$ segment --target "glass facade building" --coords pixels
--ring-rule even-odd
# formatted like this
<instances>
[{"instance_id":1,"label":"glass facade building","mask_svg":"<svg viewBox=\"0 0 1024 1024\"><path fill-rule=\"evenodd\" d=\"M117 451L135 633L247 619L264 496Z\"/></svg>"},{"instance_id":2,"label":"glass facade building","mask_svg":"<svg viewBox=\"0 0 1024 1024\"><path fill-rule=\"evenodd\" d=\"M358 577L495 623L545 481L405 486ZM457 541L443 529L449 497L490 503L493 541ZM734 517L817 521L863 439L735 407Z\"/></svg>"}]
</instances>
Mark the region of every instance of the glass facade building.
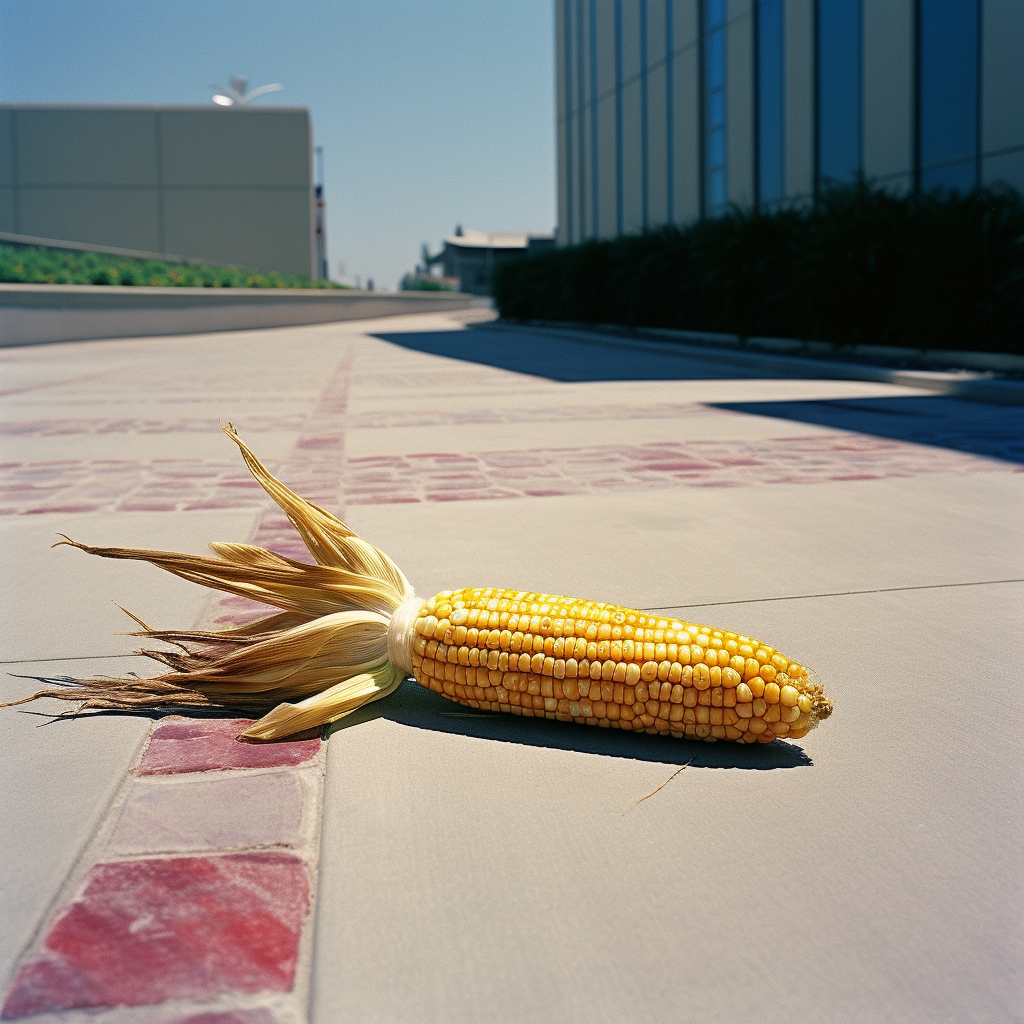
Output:
<instances>
[{"instance_id":1,"label":"glass facade building","mask_svg":"<svg viewBox=\"0 0 1024 1024\"><path fill-rule=\"evenodd\" d=\"M1024 0L556 0L559 245L629 234L722 214L732 206L767 209L808 200L830 183L864 179L895 190L943 188L963 190L999 182L1024 190Z\"/></svg>"}]
</instances>

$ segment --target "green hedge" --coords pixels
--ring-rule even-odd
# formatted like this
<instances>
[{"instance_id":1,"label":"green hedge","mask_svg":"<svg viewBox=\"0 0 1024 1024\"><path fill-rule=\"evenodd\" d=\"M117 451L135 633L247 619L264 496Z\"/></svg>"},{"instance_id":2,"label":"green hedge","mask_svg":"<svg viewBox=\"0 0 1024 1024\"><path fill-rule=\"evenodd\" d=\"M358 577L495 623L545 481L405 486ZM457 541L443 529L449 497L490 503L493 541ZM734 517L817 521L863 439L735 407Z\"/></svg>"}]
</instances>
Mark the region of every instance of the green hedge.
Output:
<instances>
[{"instance_id":1,"label":"green hedge","mask_svg":"<svg viewBox=\"0 0 1024 1024\"><path fill-rule=\"evenodd\" d=\"M345 287L329 281L312 279L299 275L255 271L229 266L179 264L94 253L62 250L0 243L0 282L148 286L283 288L328 288Z\"/></svg>"},{"instance_id":2,"label":"green hedge","mask_svg":"<svg viewBox=\"0 0 1024 1024\"><path fill-rule=\"evenodd\" d=\"M762 214L733 209L729 214L690 225L561 249L495 268L493 292L500 315L509 318L667 327L754 336L823 340L839 345L869 344L1024 353L1024 198L1009 189L979 189L967 195L934 193L900 198L862 184L826 191L813 206Z\"/></svg>"}]
</instances>

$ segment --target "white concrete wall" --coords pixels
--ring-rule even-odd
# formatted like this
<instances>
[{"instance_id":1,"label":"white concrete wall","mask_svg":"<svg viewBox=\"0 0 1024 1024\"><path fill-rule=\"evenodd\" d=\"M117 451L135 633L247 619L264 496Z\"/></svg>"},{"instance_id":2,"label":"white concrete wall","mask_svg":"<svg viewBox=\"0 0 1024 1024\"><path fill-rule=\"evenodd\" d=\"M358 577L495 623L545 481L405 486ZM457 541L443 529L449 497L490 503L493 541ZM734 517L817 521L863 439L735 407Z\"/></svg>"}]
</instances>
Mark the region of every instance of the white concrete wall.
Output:
<instances>
[{"instance_id":1,"label":"white concrete wall","mask_svg":"<svg viewBox=\"0 0 1024 1024\"><path fill-rule=\"evenodd\" d=\"M0 284L0 347L95 339L200 333L319 323L468 308L472 297L459 293L377 293L348 290L157 288Z\"/></svg>"},{"instance_id":2,"label":"white concrete wall","mask_svg":"<svg viewBox=\"0 0 1024 1024\"><path fill-rule=\"evenodd\" d=\"M316 275L312 180L311 128L308 110L295 108L140 107L8 104L0 108L0 231L180 255L205 261L309 275Z\"/></svg>"}]
</instances>

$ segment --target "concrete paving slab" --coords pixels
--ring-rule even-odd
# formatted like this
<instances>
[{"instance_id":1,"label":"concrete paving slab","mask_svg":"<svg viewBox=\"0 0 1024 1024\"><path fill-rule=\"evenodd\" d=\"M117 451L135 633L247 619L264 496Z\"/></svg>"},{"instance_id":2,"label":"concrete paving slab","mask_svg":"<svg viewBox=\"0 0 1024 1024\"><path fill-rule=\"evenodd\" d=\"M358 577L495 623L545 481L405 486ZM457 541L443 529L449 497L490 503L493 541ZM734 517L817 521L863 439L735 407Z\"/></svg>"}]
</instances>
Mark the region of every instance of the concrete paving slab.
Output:
<instances>
[{"instance_id":1,"label":"concrete paving slab","mask_svg":"<svg viewBox=\"0 0 1024 1024\"><path fill-rule=\"evenodd\" d=\"M723 380L795 376L787 373L751 371L741 366L729 365L725 360L714 362L679 355L669 347L650 346L641 357L629 348L596 344L568 335L555 339L527 329L513 332L475 329L470 325L463 330L420 331L414 334L383 332L378 336L410 349L452 359L471 360L506 369L524 370L534 375L560 381L599 380L617 381L662 379Z\"/></svg>"},{"instance_id":2,"label":"concrete paving slab","mask_svg":"<svg viewBox=\"0 0 1024 1024\"><path fill-rule=\"evenodd\" d=\"M1024 578L1024 542L1006 530L1024 501L1024 474L993 473L959 477L938 474L914 478L800 486L770 485L748 489L678 488L646 493L609 493L599 500L575 496L524 499L357 506L348 512L349 525L391 554L421 595L462 586L497 586L587 597L643 608L743 600L751 595L770 598L881 588Z\"/></svg>"},{"instance_id":3,"label":"concrete paving slab","mask_svg":"<svg viewBox=\"0 0 1024 1024\"><path fill-rule=\"evenodd\" d=\"M396 723L382 704L375 718L333 733L329 745L331 787L325 810L325 848L333 851L322 872L314 994L315 1021L588 1020L1011 1021L1019 1007L1022 886L1019 873L1021 793L1014 708L1021 697L1006 639L1021 635L1021 584L734 606L728 624L803 649L836 698L836 715L800 743L809 760L757 771L729 748L491 716L462 717L463 736L425 714ZM663 763L634 759L630 750L644 740L665 757ZM965 666L962 634L948 627L954 621L979 642ZM723 620L724 609L694 609L697 619Z\"/></svg>"},{"instance_id":4,"label":"concrete paving slab","mask_svg":"<svg viewBox=\"0 0 1024 1024\"><path fill-rule=\"evenodd\" d=\"M138 628L114 603L128 608L154 628L172 628L194 620L208 603L209 593L143 563L115 562L89 556L69 548L50 549L59 532L72 531L73 538L89 544L143 547L206 554L208 540L246 538L252 531L256 512L246 509L169 515L158 512L105 515L58 514L7 518L0 522L0 534L6 582L0 607L0 649L3 662L129 654L140 646L140 639L118 635Z\"/></svg>"},{"instance_id":5,"label":"concrete paving slab","mask_svg":"<svg viewBox=\"0 0 1024 1024\"><path fill-rule=\"evenodd\" d=\"M223 437L215 417L204 416L206 429L156 433L141 432L133 436L130 446L123 434L115 433L116 422L104 433L91 433L62 437L53 433L46 424L33 424L35 429L26 429L19 436L3 438L3 460L30 463L38 456L38 440L31 434L41 434L51 439L61 460L85 461L100 460L105 461L120 460L144 463L158 460L188 463L205 460L218 464L233 464L224 448ZM296 431L262 435L266 442L261 447L269 464L279 461L292 449L300 431ZM139 412L145 420L145 410L121 408L119 417L136 419L134 413Z\"/></svg>"},{"instance_id":6,"label":"concrete paving slab","mask_svg":"<svg viewBox=\"0 0 1024 1024\"><path fill-rule=\"evenodd\" d=\"M322 491L324 451L301 449L337 419L339 403L335 382L349 342L335 332L298 336L285 331L204 338L90 343L0 353L0 371L10 383L0 424L4 565L8 580L5 639L7 660L75 655L69 662L31 661L4 666L22 674L88 676L132 670L151 675L159 666L140 659L89 657L133 650L140 641L110 635L134 627L111 602L117 598L157 626L196 626L239 613L230 602L146 566L90 559L79 552L48 549L56 530L99 543L204 551L210 539L266 541L282 532L276 517L267 518L269 499L253 486L235 449L216 427L219 417L245 419L271 465L298 467L303 484ZM37 932L57 902L71 898L100 849L93 838L120 791L152 719L108 715L35 729L42 718L33 709L5 711L4 727L17 733L18 743L8 744L9 806L4 808L3 919L11 922L0 944L0 971L6 984L36 932L35 954L56 931ZM215 802L190 818L196 846L222 855L219 841L259 839L244 828L267 824L265 813L238 819L237 801L226 808ZM241 995L226 967L213 982L225 985L225 995L209 1005L216 1012L249 1014L265 1010L274 1020L298 1022L305 982L274 1001ZM152 1003L166 967L190 984L202 973L199 961L175 963L161 955L152 958L161 968L132 989L133 997ZM315 872L316 848L307 844L319 815L320 789L303 802L298 879ZM49 988L36 1007L68 1005L68 992L86 977L76 974ZM2 698L15 699L39 687L32 680L5 679ZM104 1009L102 1020L150 1019L151 1010ZM164 1019L195 1017L196 1006L172 1002L157 1013ZM120 989L100 986L97 1007L120 998ZM147 839L136 834L119 847L121 857ZM295 957L309 941L291 928ZM37 712L68 711L69 705L51 701ZM55 737L60 729L60 742L43 747L34 734ZM297 771L320 775L319 760ZM226 756L211 768L229 768L236 760ZM241 904L231 899L236 932ZM104 931L99 950L118 937ZM204 821L210 834L196 832Z\"/></svg>"},{"instance_id":7,"label":"concrete paving slab","mask_svg":"<svg viewBox=\"0 0 1024 1024\"><path fill-rule=\"evenodd\" d=\"M1020 370L1019 357L998 354L861 346L838 358L826 342L803 343L784 339L754 338L750 347L738 343L736 336L695 335L689 339L681 336L689 333L640 328L639 335L618 331L578 329L561 325L523 327L498 321L479 325L477 333L510 332L535 364L557 367L578 343L595 349L597 374L607 374L610 368L623 364L631 353L644 353L657 367L673 356L687 367L686 376L726 377L728 370L744 370L746 376L763 379L796 377L868 380L912 387L966 401L1019 406L1024 405L1024 386L1014 379L991 379L992 372L1013 374ZM488 361L495 361L490 345L467 346L457 335L429 335L420 347L441 352L459 351L463 358L473 358L482 351ZM521 345L525 332L557 341L553 351L542 349L536 341ZM568 373L559 379L574 379L580 365L569 363ZM691 361L711 363L703 373ZM845 355L853 356L854 362L844 362ZM633 376L627 369L624 378Z\"/></svg>"},{"instance_id":8,"label":"concrete paving slab","mask_svg":"<svg viewBox=\"0 0 1024 1024\"><path fill-rule=\"evenodd\" d=\"M75 862L96 831L153 724L149 717L99 715L53 720L75 706L50 700L19 708L0 710L0 764L5 783L0 789L0 817L4 855L0 859L0 891L3 895L3 926L0 930L0 975L7 984L14 963L38 927ZM141 657L6 664L0 674L0 701L18 700L43 684L10 674L29 676L72 676L150 671L150 663Z\"/></svg>"},{"instance_id":9,"label":"concrete paving slab","mask_svg":"<svg viewBox=\"0 0 1024 1024\"><path fill-rule=\"evenodd\" d=\"M505 333L501 368L435 355L421 334L455 335L459 317L412 318L185 339L87 343L0 356L28 389L6 396L0 438L18 439L18 462L61 462L61 444L77 456L58 475L68 512L31 515L28 499L10 500L1 540L16 571L21 603L9 608L12 657L118 652L113 597L166 626L243 620L245 602L213 597L147 567L48 551L43 533L70 528L85 540L201 551L211 538L250 541L300 555L293 533L257 491L225 486L219 507L189 512L198 500L189 476L210 473L203 500L227 484L233 451L202 418L231 417L300 492L344 516L393 556L423 595L454 585L492 584L562 591L651 608L760 636L818 670L837 702L837 714L801 742L737 749L482 714L451 704L412 683L348 719L329 741L311 1019L316 1020L777 1020L1012 1021L1020 980L1020 810L1012 651L1020 646L1024 543L1011 527L1021 506L1024 458L1014 449L1009 410L909 396L906 388L841 380L613 379L563 382L525 374L520 338ZM10 971L94 831L150 722L110 715L36 730L32 718L11 711L18 730L10 775L19 791L5 867L24 894L0 962ZM112 435L148 459L118 476L72 468L96 461ZM211 1003L210 1010L291 1019L306 1002L302 985L285 1001ZM129 661L28 662L16 671L84 675L122 671ZM108 1024L186 1018L200 1010L171 1003L160 1010L102 1010ZM177 475L153 468L168 439L196 446ZM549 437L570 435L573 453L537 455ZM40 769L34 736L60 733Z\"/></svg>"},{"instance_id":10,"label":"concrete paving slab","mask_svg":"<svg viewBox=\"0 0 1024 1024\"><path fill-rule=\"evenodd\" d=\"M329 751L324 860L314 987L314 1020L735 1020L757 1015L779 1020L1007 1020L1019 980L1008 966L1021 948L1020 930L983 889L990 877L1018 908L1020 845L1009 833L1018 806L1007 689L979 712L967 687L948 695L943 668L960 653L959 628L971 635L972 660L984 680L1009 679L995 637L1021 631L1007 616L1007 589L957 585L1024 577L1024 546L1006 529L1023 497L1015 463L931 445L889 478L770 484L745 468L728 491L688 486L538 498L502 497L499 470L489 500L358 505L347 474L348 522L393 555L422 593L477 583L566 592L641 606L687 606L686 617L762 636L817 668L839 701L836 716L801 742L745 752L471 713L408 687L332 734ZM451 452L464 462L504 436L509 451L529 448L551 424L506 422L521 396L513 379L500 399L484 367L461 371L457 414L492 420L456 426L440 420L457 390L441 365L418 383L398 366L359 378L361 427L348 452L411 455L418 428L400 417L420 415L419 450ZM629 444L720 439L807 437L811 425L834 437L850 428L783 415L759 416L755 397L782 397L758 380L615 385L647 401L748 402L738 418L678 417L674 436L649 419L609 416ZM528 391L535 407L591 409L608 398L604 383L575 383ZM901 399L907 391L843 392L850 385L805 381L793 403ZM863 685L858 656L866 646L885 666L881 701ZM927 710L904 733L879 727L925 692ZM966 776L957 756L935 766L935 748L963 750L972 743ZM809 595L906 587L930 588L824 598ZM951 900L974 921L961 929L946 912ZM968 879L948 867L947 852L956 864L984 865ZM967 717L980 727L962 739L955 729ZM978 803L990 769L1001 781ZM721 965L721 980L709 984L707 963Z\"/></svg>"},{"instance_id":11,"label":"concrete paving slab","mask_svg":"<svg viewBox=\"0 0 1024 1024\"><path fill-rule=\"evenodd\" d=\"M354 413L377 407L382 394L393 400L401 394L401 404L389 400L388 405L405 411L436 407L438 397L459 396L453 412L463 415L476 408L519 409L525 394L548 398L557 392L561 404L621 405L630 401L641 407L657 401L691 402L785 400L890 396L895 394L920 395L920 390L861 381L689 379L682 371L673 379L555 381L530 372L534 369L526 359L503 368L404 349L397 342L368 337L360 342L360 358L353 370L353 380L359 383L351 398ZM548 414L557 413L557 407L549 403L541 408ZM514 340L507 346L514 354L516 346Z\"/></svg>"}]
</instances>

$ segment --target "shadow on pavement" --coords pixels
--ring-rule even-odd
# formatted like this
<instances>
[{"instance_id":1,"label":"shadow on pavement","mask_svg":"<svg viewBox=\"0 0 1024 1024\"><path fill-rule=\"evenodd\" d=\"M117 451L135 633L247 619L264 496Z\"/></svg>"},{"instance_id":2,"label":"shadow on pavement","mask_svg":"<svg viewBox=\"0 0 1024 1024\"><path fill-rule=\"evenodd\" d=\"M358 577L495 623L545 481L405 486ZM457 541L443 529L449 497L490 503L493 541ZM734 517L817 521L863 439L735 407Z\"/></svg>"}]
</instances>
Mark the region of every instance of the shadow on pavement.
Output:
<instances>
[{"instance_id":1,"label":"shadow on pavement","mask_svg":"<svg viewBox=\"0 0 1024 1024\"><path fill-rule=\"evenodd\" d=\"M658 763L699 767L763 770L814 766L812 759L798 746L789 742L752 745L695 742L608 729L582 727L576 724L479 711L451 702L407 679L393 695L362 707L328 729L327 735L357 727L380 717L403 725L461 736ZM74 724L81 717L129 716L157 721L171 714L187 718L218 719L257 718L259 713L247 713L242 709L224 710L183 709L93 710L79 711L74 707L60 714L23 707L18 712L40 718L40 728ZM317 737L322 730L314 729L271 742L290 742Z\"/></svg>"},{"instance_id":2,"label":"shadow on pavement","mask_svg":"<svg viewBox=\"0 0 1024 1024\"><path fill-rule=\"evenodd\" d=\"M477 711L450 701L408 679L388 698L364 706L331 728L332 734L377 718L384 718L406 726L483 739L650 762L698 767L764 770L813 766L812 760L800 747L788 742L752 745L694 742L547 720Z\"/></svg>"},{"instance_id":3,"label":"shadow on pavement","mask_svg":"<svg viewBox=\"0 0 1024 1024\"><path fill-rule=\"evenodd\" d=\"M584 382L622 380L684 380L765 379L765 373L672 354L613 347L530 332L517 333L467 329L456 331L378 333L375 337L412 350L486 365L561 382Z\"/></svg>"},{"instance_id":4,"label":"shadow on pavement","mask_svg":"<svg viewBox=\"0 0 1024 1024\"><path fill-rule=\"evenodd\" d=\"M714 403L716 407L748 414L812 424L907 442L945 448L1024 464L1024 407L969 402L940 396L921 395L904 397L772 402Z\"/></svg>"},{"instance_id":5,"label":"shadow on pavement","mask_svg":"<svg viewBox=\"0 0 1024 1024\"><path fill-rule=\"evenodd\" d=\"M380 339L416 351L487 365L560 382L669 380L788 379L802 376L756 371L673 354L597 345L589 342L526 331L519 333L469 329L465 330L375 334ZM1024 407L971 402L924 393L920 396L804 401L713 403L719 408L755 415L848 430L853 432L943 448L1024 464Z\"/></svg>"}]
</instances>

